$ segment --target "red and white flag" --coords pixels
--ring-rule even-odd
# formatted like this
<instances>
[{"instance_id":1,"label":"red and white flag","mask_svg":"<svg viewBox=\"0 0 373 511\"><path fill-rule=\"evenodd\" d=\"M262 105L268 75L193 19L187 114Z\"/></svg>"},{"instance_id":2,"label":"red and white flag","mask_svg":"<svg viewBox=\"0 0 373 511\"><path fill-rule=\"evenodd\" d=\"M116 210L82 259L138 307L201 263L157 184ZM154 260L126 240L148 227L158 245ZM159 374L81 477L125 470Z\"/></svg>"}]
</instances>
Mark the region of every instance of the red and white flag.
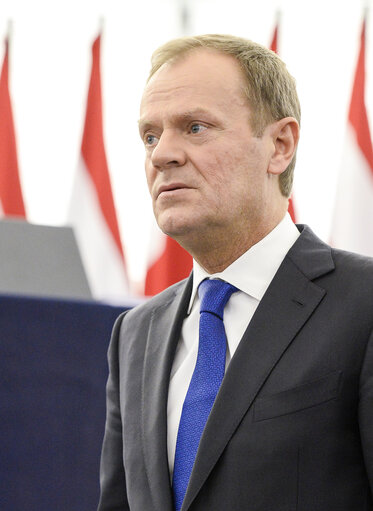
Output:
<instances>
[{"instance_id":1,"label":"red and white flag","mask_svg":"<svg viewBox=\"0 0 373 511\"><path fill-rule=\"evenodd\" d=\"M270 49L276 53L278 53L278 49L279 45L278 41L279 25L280 21L279 18L279 14L277 14L276 17L277 18L276 21L272 38L270 45Z\"/></svg>"},{"instance_id":2,"label":"red and white flag","mask_svg":"<svg viewBox=\"0 0 373 511\"><path fill-rule=\"evenodd\" d=\"M101 34L95 40L92 47L92 64L80 158L75 178L68 217L69 223L73 226L93 296L97 299L120 302L128 297L128 285L124 254L121 241L104 146L101 84L100 71L100 50Z\"/></svg>"},{"instance_id":3,"label":"red and white flag","mask_svg":"<svg viewBox=\"0 0 373 511\"><path fill-rule=\"evenodd\" d=\"M192 269L193 261L189 253L182 248L176 241L163 233L158 228L153 233L151 244L151 255L145 281L145 295L150 296L157 294L171 285L187 277Z\"/></svg>"},{"instance_id":4,"label":"red and white flag","mask_svg":"<svg viewBox=\"0 0 373 511\"><path fill-rule=\"evenodd\" d=\"M373 151L365 100L365 46L366 22L364 18L361 32L360 47L353 85L343 157L339 177L331 236L332 244L337 247L373 256Z\"/></svg>"},{"instance_id":5,"label":"red and white flag","mask_svg":"<svg viewBox=\"0 0 373 511\"><path fill-rule=\"evenodd\" d=\"M278 54L279 52L279 40L278 42L279 36L280 14L281 13L277 13L277 18L271 42L270 47L271 50ZM292 197L290 197L289 201L288 210L293 222L296 222L296 218L295 213Z\"/></svg>"},{"instance_id":6,"label":"red and white flag","mask_svg":"<svg viewBox=\"0 0 373 511\"><path fill-rule=\"evenodd\" d=\"M7 37L5 44L5 53L0 78L0 216L15 216L26 217L19 175L17 157L16 140L13 119L9 87L9 42Z\"/></svg>"}]
</instances>

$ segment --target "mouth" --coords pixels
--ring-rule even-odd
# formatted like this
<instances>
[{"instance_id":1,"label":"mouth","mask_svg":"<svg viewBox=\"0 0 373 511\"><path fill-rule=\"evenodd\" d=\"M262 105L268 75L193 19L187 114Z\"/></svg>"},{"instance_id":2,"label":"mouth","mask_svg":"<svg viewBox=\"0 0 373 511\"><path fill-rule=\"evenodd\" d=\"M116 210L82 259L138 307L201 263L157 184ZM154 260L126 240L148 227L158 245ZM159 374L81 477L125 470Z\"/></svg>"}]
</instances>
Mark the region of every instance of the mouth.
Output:
<instances>
[{"instance_id":1,"label":"mouth","mask_svg":"<svg viewBox=\"0 0 373 511\"><path fill-rule=\"evenodd\" d=\"M182 183L172 183L168 185L164 185L160 186L157 192L156 197L158 198L160 195L165 194L170 194L174 192L182 191L185 190L190 189L192 188Z\"/></svg>"}]
</instances>

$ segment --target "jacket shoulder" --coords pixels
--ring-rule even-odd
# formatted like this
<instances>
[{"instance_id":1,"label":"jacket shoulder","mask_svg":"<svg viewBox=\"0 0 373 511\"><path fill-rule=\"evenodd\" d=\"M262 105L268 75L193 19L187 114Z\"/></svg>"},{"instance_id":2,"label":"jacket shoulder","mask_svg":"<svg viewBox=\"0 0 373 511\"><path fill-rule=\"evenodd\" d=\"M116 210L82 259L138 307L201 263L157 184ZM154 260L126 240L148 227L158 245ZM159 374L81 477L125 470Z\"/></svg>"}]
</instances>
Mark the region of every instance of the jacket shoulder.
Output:
<instances>
[{"instance_id":1,"label":"jacket shoulder","mask_svg":"<svg viewBox=\"0 0 373 511\"><path fill-rule=\"evenodd\" d=\"M352 270L364 273L366 272L368 273L373 272L373 257L368 256L336 248L331 248L331 252L337 266L341 266Z\"/></svg>"},{"instance_id":2,"label":"jacket shoulder","mask_svg":"<svg viewBox=\"0 0 373 511\"><path fill-rule=\"evenodd\" d=\"M153 313L154 310L159 308L164 307L173 302L176 298L182 294L189 281L190 277L169 287L160 293L148 299L125 313L126 319L133 321L141 321Z\"/></svg>"},{"instance_id":3,"label":"jacket shoulder","mask_svg":"<svg viewBox=\"0 0 373 511\"><path fill-rule=\"evenodd\" d=\"M331 251L332 256L335 263L335 278L338 279L346 290L350 290L351 293L358 293L361 298L366 297L366 299L370 301L373 297L373 258L360 254L339 249L332 248Z\"/></svg>"}]
</instances>

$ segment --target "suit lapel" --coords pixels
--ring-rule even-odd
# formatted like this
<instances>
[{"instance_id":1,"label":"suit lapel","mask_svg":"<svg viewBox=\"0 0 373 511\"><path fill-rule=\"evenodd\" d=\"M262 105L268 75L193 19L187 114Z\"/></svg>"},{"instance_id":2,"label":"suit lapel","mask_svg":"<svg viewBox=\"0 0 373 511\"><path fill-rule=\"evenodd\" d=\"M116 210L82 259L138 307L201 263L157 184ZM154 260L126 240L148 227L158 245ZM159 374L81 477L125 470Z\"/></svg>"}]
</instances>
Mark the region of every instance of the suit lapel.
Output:
<instances>
[{"instance_id":1,"label":"suit lapel","mask_svg":"<svg viewBox=\"0 0 373 511\"><path fill-rule=\"evenodd\" d=\"M325 291L310 280L331 271L334 267L329 248L314 236L307 227L287 255L260 303L240 343L227 371L202 436L195 463L183 505L182 511L186 511L198 493L259 391L284 352L324 297Z\"/></svg>"},{"instance_id":2,"label":"suit lapel","mask_svg":"<svg viewBox=\"0 0 373 511\"><path fill-rule=\"evenodd\" d=\"M160 511L171 511L173 507L167 453L167 406L169 379L175 351L180 334L183 320L186 315L192 286L192 276L185 284L176 287L176 291L167 302L153 309L148 334L146 352L143 370L142 389L142 425L144 449L144 459L155 510Z\"/></svg>"}]
</instances>

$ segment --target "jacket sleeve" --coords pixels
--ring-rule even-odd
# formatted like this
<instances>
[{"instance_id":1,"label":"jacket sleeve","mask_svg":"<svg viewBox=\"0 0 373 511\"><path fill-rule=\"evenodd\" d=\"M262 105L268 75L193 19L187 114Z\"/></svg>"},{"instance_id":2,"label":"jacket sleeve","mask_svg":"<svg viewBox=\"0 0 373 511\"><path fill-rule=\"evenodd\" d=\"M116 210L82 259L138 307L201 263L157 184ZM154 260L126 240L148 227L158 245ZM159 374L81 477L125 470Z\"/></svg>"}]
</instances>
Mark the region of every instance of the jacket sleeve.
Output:
<instances>
[{"instance_id":1,"label":"jacket sleeve","mask_svg":"<svg viewBox=\"0 0 373 511\"><path fill-rule=\"evenodd\" d=\"M122 321L126 313L123 313L117 320L114 327L108 351L109 373L106 391L106 408L107 406L105 433L104 437L101 457L100 478L101 495L97 511L130 511L127 499L125 474L123 462L122 422L120 410L119 389L119 361L118 352L119 334Z\"/></svg>"},{"instance_id":2,"label":"jacket sleeve","mask_svg":"<svg viewBox=\"0 0 373 511\"><path fill-rule=\"evenodd\" d=\"M373 332L372 330L367 346L363 365L360 380L359 411L359 423L362 446L366 469L370 484L371 494L371 498L373 495Z\"/></svg>"}]
</instances>

